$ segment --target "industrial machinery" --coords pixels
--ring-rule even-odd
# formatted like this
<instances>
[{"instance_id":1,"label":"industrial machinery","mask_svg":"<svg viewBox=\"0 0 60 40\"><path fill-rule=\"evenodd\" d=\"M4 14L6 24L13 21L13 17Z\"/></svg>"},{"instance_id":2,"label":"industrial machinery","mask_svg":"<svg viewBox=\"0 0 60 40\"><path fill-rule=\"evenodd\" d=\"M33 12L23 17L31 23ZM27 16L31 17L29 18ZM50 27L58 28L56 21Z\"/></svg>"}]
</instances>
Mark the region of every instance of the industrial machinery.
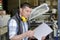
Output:
<instances>
[{"instance_id":1,"label":"industrial machinery","mask_svg":"<svg viewBox=\"0 0 60 40\"><path fill-rule=\"evenodd\" d=\"M8 25L8 20L10 19L10 15L7 15L5 11L1 10L3 11L0 11L0 39L3 40L8 39L6 37L8 30L7 23Z\"/></svg>"},{"instance_id":2,"label":"industrial machinery","mask_svg":"<svg viewBox=\"0 0 60 40\"><path fill-rule=\"evenodd\" d=\"M7 25L9 18L10 20L10 15L0 15L0 27L8 26Z\"/></svg>"},{"instance_id":3,"label":"industrial machinery","mask_svg":"<svg viewBox=\"0 0 60 40\"><path fill-rule=\"evenodd\" d=\"M55 36L56 38L57 35L57 30L58 32L57 28L58 30L57 20L54 19L54 18L56 11L53 12L52 10L50 13L47 11L50 11L48 5L44 3L44 4L41 5L33 9L29 18L31 25L33 29L39 25L43 22L49 25L54 31L50 34L49 35L49 40L53 40Z\"/></svg>"}]
</instances>

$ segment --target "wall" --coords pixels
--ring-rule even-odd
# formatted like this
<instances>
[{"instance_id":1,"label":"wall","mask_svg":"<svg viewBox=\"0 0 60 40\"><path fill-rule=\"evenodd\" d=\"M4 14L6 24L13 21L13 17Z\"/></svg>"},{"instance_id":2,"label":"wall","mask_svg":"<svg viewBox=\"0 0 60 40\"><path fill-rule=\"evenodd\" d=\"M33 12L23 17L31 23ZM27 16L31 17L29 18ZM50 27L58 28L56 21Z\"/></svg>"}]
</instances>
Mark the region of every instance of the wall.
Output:
<instances>
[{"instance_id":1,"label":"wall","mask_svg":"<svg viewBox=\"0 0 60 40\"><path fill-rule=\"evenodd\" d=\"M19 0L8 0L8 10L10 10L14 8L17 8L19 4Z\"/></svg>"}]
</instances>

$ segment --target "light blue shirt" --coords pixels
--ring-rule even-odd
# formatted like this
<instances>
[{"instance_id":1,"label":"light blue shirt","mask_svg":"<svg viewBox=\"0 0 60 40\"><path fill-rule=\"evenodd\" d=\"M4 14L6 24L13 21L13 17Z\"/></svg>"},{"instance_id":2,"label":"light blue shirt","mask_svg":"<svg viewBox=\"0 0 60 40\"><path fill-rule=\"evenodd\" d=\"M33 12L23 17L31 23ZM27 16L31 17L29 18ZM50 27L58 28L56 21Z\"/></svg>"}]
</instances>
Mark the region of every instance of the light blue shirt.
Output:
<instances>
[{"instance_id":1,"label":"light blue shirt","mask_svg":"<svg viewBox=\"0 0 60 40\"><path fill-rule=\"evenodd\" d=\"M16 27L18 27L17 22L13 19L11 19L9 23L9 38L11 38L16 35L17 35L18 28ZM23 28L23 32L24 34L27 30L28 32L28 26L26 22L23 23L22 21ZM22 40L28 40L28 37L27 37Z\"/></svg>"}]
</instances>

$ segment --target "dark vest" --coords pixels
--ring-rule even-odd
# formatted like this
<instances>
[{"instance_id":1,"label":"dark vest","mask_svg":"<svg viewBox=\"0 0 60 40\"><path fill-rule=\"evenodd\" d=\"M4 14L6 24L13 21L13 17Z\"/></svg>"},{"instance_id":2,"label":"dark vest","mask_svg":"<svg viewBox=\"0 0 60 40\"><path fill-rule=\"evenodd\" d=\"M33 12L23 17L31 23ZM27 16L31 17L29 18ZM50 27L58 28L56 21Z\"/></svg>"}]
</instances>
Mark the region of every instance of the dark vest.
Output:
<instances>
[{"instance_id":1,"label":"dark vest","mask_svg":"<svg viewBox=\"0 0 60 40\"><path fill-rule=\"evenodd\" d=\"M20 26L22 26L20 22L21 21L23 20L18 16L20 15L17 14L11 18L8 22L7 27L8 25L8 38L9 36L9 23L11 19L13 19L17 22L18 26L17 36L18 35L23 33L23 28ZM9 37L8 40L10 40Z\"/></svg>"},{"instance_id":2,"label":"dark vest","mask_svg":"<svg viewBox=\"0 0 60 40\"><path fill-rule=\"evenodd\" d=\"M17 22L18 26L18 30L17 35L22 34L23 33L23 29L21 23L22 19L20 18L18 14L17 14L11 18L8 22L8 34L9 34L9 23L11 19L13 19ZM28 27L29 29L29 24L31 23L27 22L28 23ZM9 35L8 35L8 36L9 36Z\"/></svg>"}]
</instances>

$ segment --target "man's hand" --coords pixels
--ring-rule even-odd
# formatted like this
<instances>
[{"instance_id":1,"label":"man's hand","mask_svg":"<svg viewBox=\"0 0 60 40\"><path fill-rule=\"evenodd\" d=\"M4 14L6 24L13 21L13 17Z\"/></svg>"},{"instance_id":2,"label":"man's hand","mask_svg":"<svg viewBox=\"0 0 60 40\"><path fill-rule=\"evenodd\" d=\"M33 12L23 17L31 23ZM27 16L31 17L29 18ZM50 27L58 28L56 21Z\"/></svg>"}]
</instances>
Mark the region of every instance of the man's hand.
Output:
<instances>
[{"instance_id":1,"label":"man's hand","mask_svg":"<svg viewBox=\"0 0 60 40\"><path fill-rule=\"evenodd\" d=\"M42 40L45 40L46 37L44 36L43 35Z\"/></svg>"},{"instance_id":2,"label":"man's hand","mask_svg":"<svg viewBox=\"0 0 60 40\"><path fill-rule=\"evenodd\" d=\"M30 30L26 32L27 37L33 37L34 33L34 31Z\"/></svg>"},{"instance_id":3,"label":"man's hand","mask_svg":"<svg viewBox=\"0 0 60 40\"><path fill-rule=\"evenodd\" d=\"M34 34L34 31L30 30L26 32L27 37L28 37L32 38ZM45 40L46 37L44 36L43 35L42 40Z\"/></svg>"}]
</instances>

